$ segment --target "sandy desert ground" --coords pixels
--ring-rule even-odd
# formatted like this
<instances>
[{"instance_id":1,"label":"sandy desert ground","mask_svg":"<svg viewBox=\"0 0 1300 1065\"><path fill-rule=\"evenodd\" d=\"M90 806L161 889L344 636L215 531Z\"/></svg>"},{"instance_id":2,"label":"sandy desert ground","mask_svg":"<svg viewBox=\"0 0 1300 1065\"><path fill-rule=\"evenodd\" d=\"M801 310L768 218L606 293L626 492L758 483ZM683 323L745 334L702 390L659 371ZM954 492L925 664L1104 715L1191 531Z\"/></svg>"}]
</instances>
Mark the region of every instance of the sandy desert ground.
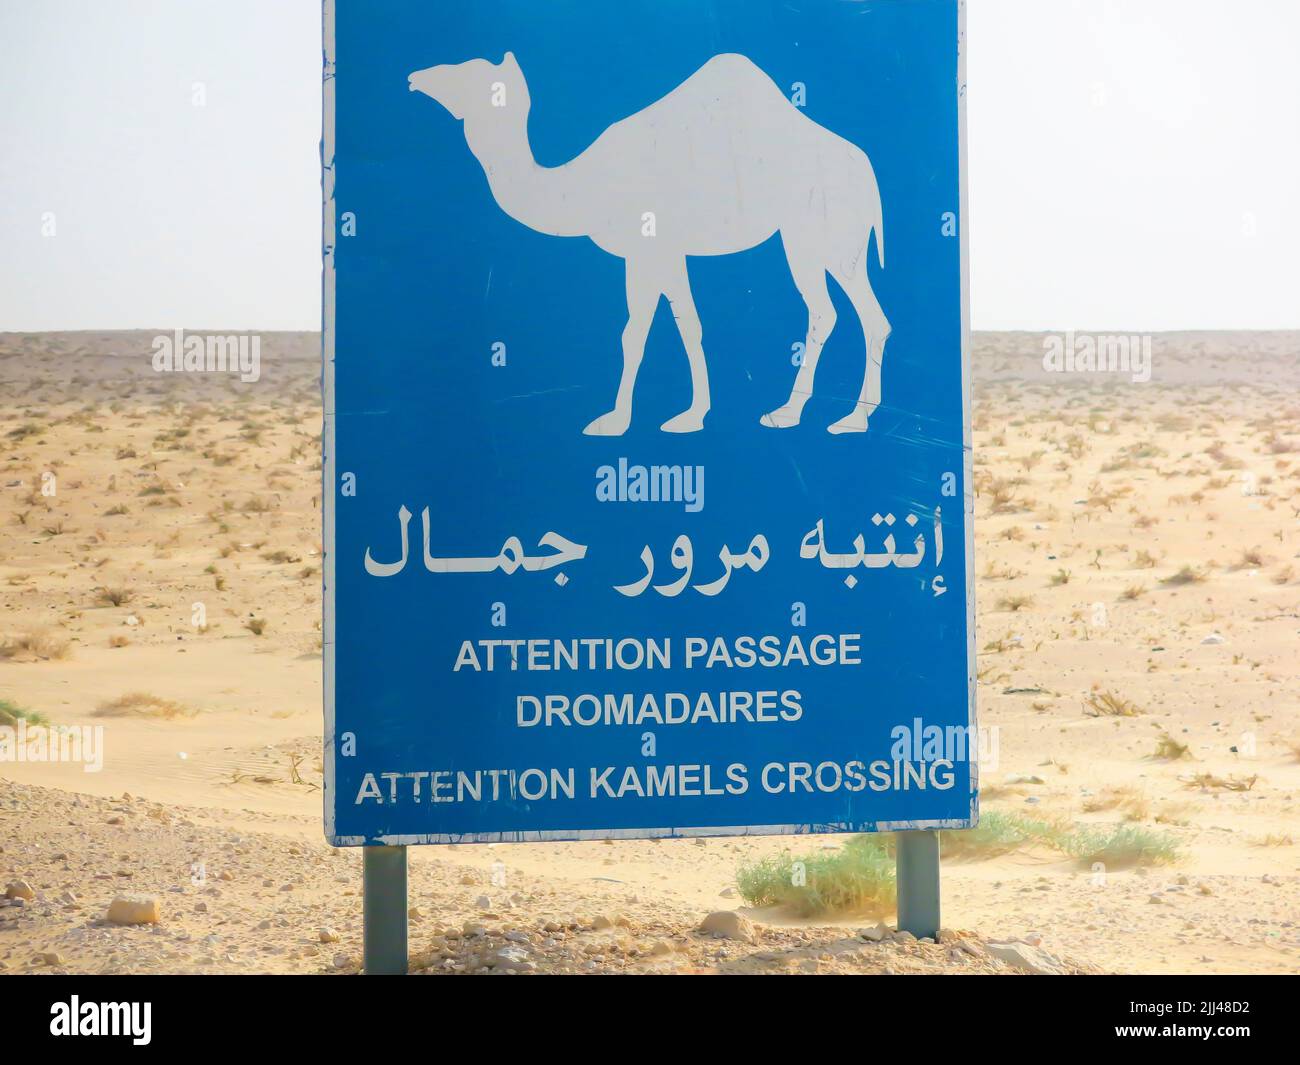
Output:
<instances>
[{"instance_id":1,"label":"sandy desert ground","mask_svg":"<svg viewBox=\"0 0 1300 1065\"><path fill-rule=\"evenodd\" d=\"M786 850L810 854L844 846L836 837L419 848L411 853L412 950L418 972L1021 972L996 944L1018 941L1031 967L1068 972L1300 972L1300 509L1300 333L1163 334L1153 337L1153 378L1044 372L1039 334L978 334L974 361L980 723L998 728L999 764L983 771L983 809L1070 826L1128 826L1175 842L1177 859L1104 869L1033 842L945 862L945 933L936 944L872 930L884 913L805 918L775 908L747 909L734 889L739 863ZM357 972L361 945L360 855L330 849L321 841L318 337L264 333L262 380L254 386L206 374L155 374L149 360L152 332L0 335L0 707L62 726L103 726L103 765L0 761L0 890L0 972ZM154 898L162 920L128 927L105 920L111 901L125 892ZM702 917L739 909L739 939L697 934Z\"/></svg>"}]
</instances>

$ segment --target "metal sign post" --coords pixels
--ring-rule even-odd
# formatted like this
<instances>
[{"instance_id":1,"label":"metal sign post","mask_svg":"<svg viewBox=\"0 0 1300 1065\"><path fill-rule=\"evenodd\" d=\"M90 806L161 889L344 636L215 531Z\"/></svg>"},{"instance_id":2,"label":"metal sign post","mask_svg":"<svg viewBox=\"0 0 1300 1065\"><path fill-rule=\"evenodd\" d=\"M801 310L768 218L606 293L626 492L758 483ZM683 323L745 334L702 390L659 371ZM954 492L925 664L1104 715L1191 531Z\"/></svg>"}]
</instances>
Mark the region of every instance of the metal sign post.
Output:
<instances>
[{"instance_id":1,"label":"metal sign post","mask_svg":"<svg viewBox=\"0 0 1300 1065\"><path fill-rule=\"evenodd\" d=\"M940 897L940 832L931 830L919 831L906 831L897 833L897 926L900 931L907 931L919 938L935 938L941 926Z\"/></svg>"},{"instance_id":2,"label":"metal sign post","mask_svg":"<svg viewBox=\"0 0 1300 1065\"><path fill-rule=\"evenodd\" d=\"M408 967L407 855L405 846L368 846L363 849L363 872L364 972L368 975L405 975Z\"/></svg>"}]
</instances>

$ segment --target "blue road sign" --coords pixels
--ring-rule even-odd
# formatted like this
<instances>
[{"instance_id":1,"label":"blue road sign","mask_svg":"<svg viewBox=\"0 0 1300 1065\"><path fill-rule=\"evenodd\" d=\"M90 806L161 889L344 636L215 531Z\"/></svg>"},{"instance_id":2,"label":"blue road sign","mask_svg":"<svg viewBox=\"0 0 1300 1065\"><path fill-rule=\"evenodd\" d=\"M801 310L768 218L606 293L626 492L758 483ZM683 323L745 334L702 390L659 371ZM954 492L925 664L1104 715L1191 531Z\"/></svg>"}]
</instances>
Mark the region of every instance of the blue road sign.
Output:
<instances>
[{"instance_id":1,"label":"blue road sign","mask_svg":"<svg viewBox=\"0 0 1300 1065\"><path fill-rule=\"evenodd\" d=\"M336 0L325 3L324 242L326 835L339 845L967 827L976 812L965 227L963 10L954 0L679 0L497 0L490 4Z\"/></svg>"}]
</instances>

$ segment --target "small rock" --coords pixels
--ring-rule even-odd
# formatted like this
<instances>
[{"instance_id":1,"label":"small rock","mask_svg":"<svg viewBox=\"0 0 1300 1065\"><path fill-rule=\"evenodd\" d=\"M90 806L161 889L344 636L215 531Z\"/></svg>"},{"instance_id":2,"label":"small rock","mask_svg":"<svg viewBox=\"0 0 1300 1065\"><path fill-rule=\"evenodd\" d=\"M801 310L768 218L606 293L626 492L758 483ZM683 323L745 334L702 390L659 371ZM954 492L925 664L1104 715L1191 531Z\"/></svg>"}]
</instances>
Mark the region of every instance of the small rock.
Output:
<instances>
[{"instance_id":1,"label":"small rock","mask_svg":"<svg viewBox=\"0 0 1300 1065\"><path fill-rule=\"evenodd\" d=\"M1013 968L1038 975L1059 975L1063 972L1059 960L1048 953L1030 945L1016 942L1000 943L989 942L986 947L990 955L1000 959Z\"/></svg>"},{"instance_id":2,"label":"small rock","mask_svg":"<svg viewBox=\"0 0 1300 1065\"><path fill-rule=\"evenodd\" d=\"M490 897L486 895L480 895L476 900L476 907L482 911L490 911L492 908L492 903Z\"/></svg>"},{"instance_id":3,"label":"small rock","mask_svg":"<svg viewBox=\"0 0 1300 1065\"><path fill-rule=\"evenodd\" d=\"M737 893L736 889L733 887L726 887L719 893L719 897L726 898L732 898L736 897Z\"/></svg>"},{"instance_id":4,"label":"small rock","mask_svg":"<svg viewBox=\"0 0 1300 1065\"><path fill-rule=\"evenodd\" d=\"M1214 632L1204 638L1201 642L1204 645L1215 645L1222 644L1226 642L1225 638L1221 634Z\"/></svg>"},{"instance_id":5,"label":"small rock","mask_svg":"<svg viewBox=\"0 0 1300 1065\"><path fill-rule=\"evenodd\" d=\"M108 910L107 919L110 923L123 925L156 924L161 920L158 900L150 896L133 894L120 896L114 899Z\"/></svg>"},{"instance_id":6,"label":"small rock","mask_svg":"<svg viewBox=\"0 0 1300 1065\"><path fill-rule=\"evenodd\" d=\"M524 950L516 946L507 946L499 949L493 957L494 967L507 971L531 971L536 969L536 965L528 956Z\"/></svg>"},{"instance_id":7,"label":"small rock","mask_svg":"<svg viewBox=\"0 0 1300 1065\"><path fill-rule=\"evenodd\" d=\"M883 923L879 923L874 927L862 929L859 934L862 938L874 942L882 942L885 938L891 934L891 930Z\"/></svg>"},{"instance_id":8,"label":"small rock","mask_svg":"<svg viewBox=\"0 0 1300 1065\"><path fill-rule=\"evenodd\" d=\"M36 960L45 965L50 966L59 966L65 963L61 955L55 952L42 953L37 955Z\"/></svg>"},{"instance_id":9,"label":"small rock","mask_svg":"<svg viewBox=\"0 0 1300 1065\"><path fill-rule=\"evenodd\" d=\"M716 911L706 916L699 926L697 931L717 938L739 940L750 943L755 942L755 934L753 925L746 917L734 911Z\"/></svg>"},{"instance_id":10,"label":"small rock","mask_svg":"<svg viewBox=\"0 0 1300 1065\"><path fill-rule=\"evenodd\" d=\"M23 880L19 880L8 884L5 893L5 897L9 899L21 899L27 901L35 900L35 892L29 883Z\"/></svg>"},{"instance_id":11,"label":"small rock","mask_svg":"<svg viewBox=\"0 0 1300 1065\"><path fill-rule=\"evenodd\" d=\"M318 936L321 943L332 943L339 942L340 938L339 934L333 929L328 927L324 927L319 930Z\"/></svg>"}]
</instances>

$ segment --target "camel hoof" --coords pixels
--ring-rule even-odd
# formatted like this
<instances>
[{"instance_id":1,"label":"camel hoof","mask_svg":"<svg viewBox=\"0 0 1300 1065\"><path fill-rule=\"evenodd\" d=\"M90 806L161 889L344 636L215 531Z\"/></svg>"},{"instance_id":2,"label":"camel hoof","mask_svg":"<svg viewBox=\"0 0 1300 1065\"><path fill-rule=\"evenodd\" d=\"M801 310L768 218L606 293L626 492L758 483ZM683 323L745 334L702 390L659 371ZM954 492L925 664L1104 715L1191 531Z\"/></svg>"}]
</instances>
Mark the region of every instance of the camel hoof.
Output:
<instances>
[{"instance_id":1,"label":"camel hoof","mask_svg":"<svg viewBox=\"0 0 1300 1065\"><path fill-rule=\"evenodd\" d=\"M857 408L847 416L832 424L828 427L828 431L833 434L868 431L868 416L866 410L862 408Z\"/></svg>"},{"instance_id":2,"label":"camel hoof","mask_svg":"<svg viewBox=\"0 0 1300 1065\"><path fill-rule=\"evenodd\" d=\"M703 427L705 412L696 412L689 409L663 423L661 427L662 431L673 433L684 433L700 431Z\"/></svg>"},{"instance_id":3,"label":"camel hoof","mask_svg":"<svg viewBox=\"0 0 1300 1065\"><path fill-rule=\"evenodd\" d=\"M801 415L801 411L791 408L788 404L762 416L760 420L761 424L769 428L786 428L798 426Z\"/></svg>"},{"instance_id":4,"label":"camel hoof","mask_svg":"<svg viewBox=\"0 0 1300 1065\"><path fill-rule=\"evenodd\" d=\"M619 436L624 434L629 425L629 416L616 410L607 413L590 422L583 430L584 435L593 436Z\"/></svg>"}]
</instances>

